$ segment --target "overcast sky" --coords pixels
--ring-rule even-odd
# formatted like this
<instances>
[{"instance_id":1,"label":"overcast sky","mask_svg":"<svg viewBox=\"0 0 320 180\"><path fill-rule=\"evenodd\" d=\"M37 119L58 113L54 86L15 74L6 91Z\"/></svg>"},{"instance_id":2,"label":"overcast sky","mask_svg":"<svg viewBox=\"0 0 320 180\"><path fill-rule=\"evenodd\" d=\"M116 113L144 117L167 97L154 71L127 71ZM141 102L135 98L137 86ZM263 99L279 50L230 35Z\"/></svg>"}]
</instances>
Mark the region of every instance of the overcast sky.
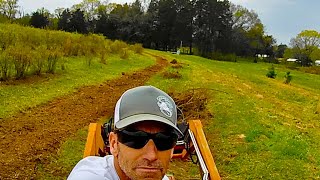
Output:
<instances>
[{"instance_id":1,"label":"overcast sky","mask_svg":"<svg viewBox=\"0 0 320 180\"><path fill-rule=\"evenodd\" d=\"M239 4L251 10L251 9L257 12L262 22L265 26L267 34L272 35L276 39L278 44L282 43L287 44L289 43L290 39L294 37L300 32L307 29L312 29L320 31L320 9L319 11L320 4L320 0L232 0L230 1L236 4ZM52 12L58 7L63 7L67 8L82 1L83 0L19 0L19 4L25 12L30 12L34 11L39 8L43 7L47 9ZM109 2L123 3L126 2L131 2L134 0L109 0Z\"/></svg>"}]
</instances>

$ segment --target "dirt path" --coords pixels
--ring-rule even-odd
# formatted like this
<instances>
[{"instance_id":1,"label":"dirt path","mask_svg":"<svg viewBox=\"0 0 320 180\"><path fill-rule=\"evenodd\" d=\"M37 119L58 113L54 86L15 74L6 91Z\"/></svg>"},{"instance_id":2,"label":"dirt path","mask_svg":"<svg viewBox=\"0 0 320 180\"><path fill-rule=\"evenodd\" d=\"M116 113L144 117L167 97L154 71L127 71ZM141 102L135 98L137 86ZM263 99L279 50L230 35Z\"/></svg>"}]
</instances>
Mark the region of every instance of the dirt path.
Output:
<instances>
[{"instance_id":1,"label":"dirt path","mask_svg":"<svg viewBox=\"0 0 320 180\"><path fill-rule=\"evenodd\" d=\"M90 86L79 89L76 93L58 98L42 106L36 107L25 113L21 113L0 122L0 179L34 179L36 176L36 168L39 163L44 164L48 163L50 155L56 154L61 144L67 138L78 130L86 126L91 122L96 122L100 117L112 115L114 106L117 100L125 90L137 86L142 85L151 77L168 65L167 61L161 58L157 58L157 64L153 66L131 74L125 74L119 79L108 81L106 83L96 86Z\"/></svg>"}]
</instances>

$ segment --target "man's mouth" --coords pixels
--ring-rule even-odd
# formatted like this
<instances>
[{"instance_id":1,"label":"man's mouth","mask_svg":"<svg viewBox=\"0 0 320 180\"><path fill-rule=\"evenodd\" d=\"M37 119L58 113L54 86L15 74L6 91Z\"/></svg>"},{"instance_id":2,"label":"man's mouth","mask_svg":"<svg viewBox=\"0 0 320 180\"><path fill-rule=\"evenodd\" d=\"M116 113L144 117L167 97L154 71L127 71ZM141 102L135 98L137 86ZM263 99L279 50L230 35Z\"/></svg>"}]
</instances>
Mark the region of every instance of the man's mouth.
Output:
<instances>
[{"instance_id":1,"label":"man's mouth","mask_svg":"<svg viewBox=\"0 0 320 180\"><path fill-rule=\"evenodd\" d=\"M161 168L155 167L137 167L136 170L141 172L148 173L154 173L162 171L161 170Z\"/></svg>"}]
</instances>

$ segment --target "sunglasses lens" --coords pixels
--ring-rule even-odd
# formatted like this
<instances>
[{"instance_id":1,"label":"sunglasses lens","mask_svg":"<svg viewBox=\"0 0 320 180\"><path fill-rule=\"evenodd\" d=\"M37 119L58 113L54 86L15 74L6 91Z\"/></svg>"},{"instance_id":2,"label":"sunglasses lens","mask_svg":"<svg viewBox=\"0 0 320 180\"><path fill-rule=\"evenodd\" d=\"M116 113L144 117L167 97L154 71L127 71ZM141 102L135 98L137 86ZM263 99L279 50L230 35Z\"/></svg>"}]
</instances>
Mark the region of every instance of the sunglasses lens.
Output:
<instances>
[{"instance_id":1,"label":"sunglasses lens","mask_svg":"<svg viewBox=\"0 0 320 180\"><path fill-rule=\"evenodd\" d=\"M161 151L167 150L173 148L175 145L178 138L176 134L172 133L168 134L162 133L157 133L153 139L158 150Z\"/></svg>"},{"instance_id":2,"label":"sunglasses lens","mask_svg":"<svg viewBox=\"0 0 320 180\"><path fill-rule=\"evenodd\" d=\"M161 132L153 134L147 133L143 131L132 131L122 130L117 132L119 141L129 147L136 149L140 149L142 148L148 143L149 139L153 140L156 146L159 151L162 151L170 149L174 147L178 138L177 134L171 133L165 133Z\"/></svg>"},{"instance_id":3,"label":"sunglasses lens","mask_svg":"<svg viewBox=\"0 0 320 180\"><path fill-rule=\"evenodd\" d=\"M118 134L119 141L123 144L127 145L129 147L136 149L140 149L146 145L149 139L148 134L142 131L138 131L130 132L132 131L122 130L124 131L119 131Z\"/></svg>"}]
</instances>

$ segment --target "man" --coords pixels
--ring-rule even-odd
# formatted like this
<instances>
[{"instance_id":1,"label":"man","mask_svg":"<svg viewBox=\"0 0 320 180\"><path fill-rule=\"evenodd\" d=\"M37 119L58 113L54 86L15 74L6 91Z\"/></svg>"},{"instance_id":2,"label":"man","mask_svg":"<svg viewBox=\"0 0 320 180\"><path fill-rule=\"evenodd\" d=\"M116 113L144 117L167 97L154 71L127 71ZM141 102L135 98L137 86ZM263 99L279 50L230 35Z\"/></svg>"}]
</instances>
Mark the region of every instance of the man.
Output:
<instances>
[{"instance_id":1,"label":"man","mask_svg":"<svg viewBox=\"0 0 320 180\"><path fill-rule=\"evenodd\" d=\"M112 154L104 157L87 157L80 161L73 169L68 178L69 180L78 179L105 179L109 180L118 179L122 180L127 179L139 180L144 179L169 179L165 174L168 168L170 160L173 154L173 149L177 141L178 137L182 135L181 131L177 128L177 108L172 98L164 92L152 86L141 86L129 90L124 93L118 101L115 108L114 119L114 129L109 135L110 150Z\"/></svg>"}]
</instances>

